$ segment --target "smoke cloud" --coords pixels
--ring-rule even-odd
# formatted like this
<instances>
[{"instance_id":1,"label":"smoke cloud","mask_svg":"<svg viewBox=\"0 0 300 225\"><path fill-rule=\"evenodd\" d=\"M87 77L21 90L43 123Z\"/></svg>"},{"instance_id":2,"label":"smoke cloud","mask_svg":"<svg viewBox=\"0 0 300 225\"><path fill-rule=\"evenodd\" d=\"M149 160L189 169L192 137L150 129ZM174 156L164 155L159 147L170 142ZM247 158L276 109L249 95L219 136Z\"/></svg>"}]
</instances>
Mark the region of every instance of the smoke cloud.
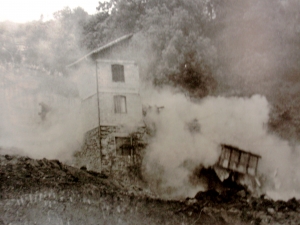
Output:
<instances>
[{"instance_id":1,"label":"smoke cloud","mask_svg":"<svg viewBox=\"0 0 300 225\"><path fill-rule=\"evenodd\" d=\"M190 179L194 170L200 166L209 167L216 163L220 154L220 144L228 144L253 153L261 155L258 171L268 194L274 198L290 198L294 194L286 195L299 187L299 174L295 173L298 163L295 159L298 152L292 149L286 141L280 139L276 136L268 133L266 124L268 123L270 106L265 97L259 95L255 95L249 98L243 98L233 97L229 98L221 97L207 97L198 102L192 102L182 95L167 91L153 94L143 99L148 103L159 107L164 106L158 110L148 110L146 123L155 128L155 133L150 142L144 162L144 173L152 187L163 197L170 198L192 197L200 190L205 190L205 184L196 184Z\"/></svg>"},{"instance_id":2,"label":"smoke cloud","mask_svg":"<svg viewBox=\"0 0 300 225\"><path fill-rule=\"evenodd\" d=\"M32 70L23 67L19 68L1 68L3 73L1 87L2 85L0 106L1 108L0 153L11 154L19 154L35 158L58 158L61 160L67 160L71 159L72 153L80 148L83 136L80 124L80 102L77 96L75 87L73 87L71 81L62 77L54 77L47 75L44 71Z\"/></svg>"},{"instance_id":3,"label":"smoke cloud","mask_svg":"<svg viewBox=\"0 0 300 225\"><path fill-rule=\"evenodd\" d=\"M230 97L207 97L197 102L190 100L181 94L175 94L170 91L156 92L152 91L141 93L144 104L163 108L152 107L147 113L145 123L155 131L150 141L143 164L145 176L153 188L163 197L169 198L192 197L200 190L205 190L205 184L195 183L191 180L192 173L200 166L208 167L215 164L220 154L220 144L228 144L261 155L258 170L267 193L274 198L287 198L299 195L296 191L300 186L299 161L300 146L291 147L288 142L268 132L267 126L271 108L266 98L260 95L254 95L248 98ZM298 50L292 44L298 36L298 17L292 17L298 13L295 0L289 1L277 1L273 4L268 1L246 1L242 2L230 1L223 4L224 10L220 32L211 40L216 46L218 58L225 71L221 80L230 84L229 90L247 95L258 93L265 95L275 103L282 93L274 89L285 80L281 76L291 66L298 65ZM1 97L0 144L0 151L10 153L12 147L18 153L36 158L46 157L50 158L69 159L74 151L80 148L83 135L79 121L80 99L75 95L66 95L66 82L52 83L46 78L41 79L25 71L18 72L0 67L0 71L3 75L0 92ZM144 36L136 36L135 51L123 53L118 52L117 57L139 61L141 80L152 82L152 77L146 77L148 70L152 71L157 61ZM47 53L47 65L56 64L57 54L48 51L52 45L42 41L36 48L42 54ZM54 43L62 43L58 48L69 46L77 42L61 42L56 40L73 40L73 38L64 38L67 33L78 33L65 31L63 36L58 35L64 27L59 25L51 38ZM81 69L78 73L87 74L89 70ZM62 59L72 51L64 51ZM60 64L65 67L66 61L62 60ZM216 19L221 15L216 10ZM73 78L79 84L79 77ZM34 56L32 62L37 60ZM277 19L280 14L282 19ZM49 34L53 33L51 28ZM56 85L62 83L61 87Z\"/></svg>"}]
</instances>

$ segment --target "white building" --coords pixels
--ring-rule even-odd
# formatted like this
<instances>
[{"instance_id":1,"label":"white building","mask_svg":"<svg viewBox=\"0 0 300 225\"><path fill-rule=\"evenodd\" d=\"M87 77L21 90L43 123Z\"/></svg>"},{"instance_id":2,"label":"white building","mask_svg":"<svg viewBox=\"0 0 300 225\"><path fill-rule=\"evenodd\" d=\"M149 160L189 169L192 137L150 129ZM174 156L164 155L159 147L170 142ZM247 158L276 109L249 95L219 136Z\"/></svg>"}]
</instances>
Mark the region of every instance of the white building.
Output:
<instances>
[{"instance_id":1,"label":"white building","mask_svg":"<svg viewBox=\"0 0 300 225\"><path fill-rule=\"evenodd\" d=\"M82 151L77 153L77 166L86 166L90 169L110 172L115 171L122 171L127 166L137 161L138 150L138 146L145 129L144 128L142 106L139 91L140 84L139 79L139 69L138 65L127 57L130 53L129 43L132 35L126 35L91 52L68 66L71 73L75 73L81 100L82 116L82 128L86 134Z\"/></svg>"}]
</instances>

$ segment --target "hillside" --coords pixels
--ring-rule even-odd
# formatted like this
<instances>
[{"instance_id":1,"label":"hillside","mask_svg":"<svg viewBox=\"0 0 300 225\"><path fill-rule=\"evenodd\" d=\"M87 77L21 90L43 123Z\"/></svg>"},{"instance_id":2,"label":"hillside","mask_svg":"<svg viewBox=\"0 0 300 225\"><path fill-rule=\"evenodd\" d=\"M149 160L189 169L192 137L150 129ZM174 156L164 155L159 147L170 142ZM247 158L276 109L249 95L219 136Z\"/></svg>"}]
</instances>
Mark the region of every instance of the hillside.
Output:
<instances>
[{"instance_id":1,"label":"hillside","mask_svg":"<svg viewBox=\"0 0 300 225\"><path fill-rule=\"evenodd\" d=\"M129 187L124 186L121 181L114 180L97 173L80 169L65 165L57 160L49 160L45 159L35 160L30 158L6 155L0 155L0 224L111 224L210 224L297 224L299 219L300 202L294 199L287 201L274 201L264 197L254 198L245 189L235 192L230 190L219 193L213 190L198 193L195 198L179 201L162 200L145 189L133 185Z\"/></svg>"},{"instance_id":2,"label":"hillside","mask_svg":"<svg viewBox=\"0 0 300 225\"><path fill-rule=\"evenodd\" d=\"M136 61L140 67L141 81L145 83L150 83L157 88L173 87L191 98L200 99L206 96L231 96L248 97L257 94L265 96L270 104L270 119L268 123L269 131L276 134L295 145L299 142L300 137L299 98L300 51L299 30L299 18L298 14L300 7L299 0L268 0L264 1L254 0L237 3L232 0L224 2L217 0L202 1L186 0L110 0L98 4L98 13L94 15L88 15L81 7L74 9L66 8L54 13L54 20L44 22L38 21L22 24L0 22L0 37L1 43L0 54L1 64L21 65L26 64L46 69L53 75L57 73L71 77L73 73L66 70L66 66L89 52L114 40L124 35L133 33L132 51L128 52L127 58Z\"/></svg>"}]
</instances>

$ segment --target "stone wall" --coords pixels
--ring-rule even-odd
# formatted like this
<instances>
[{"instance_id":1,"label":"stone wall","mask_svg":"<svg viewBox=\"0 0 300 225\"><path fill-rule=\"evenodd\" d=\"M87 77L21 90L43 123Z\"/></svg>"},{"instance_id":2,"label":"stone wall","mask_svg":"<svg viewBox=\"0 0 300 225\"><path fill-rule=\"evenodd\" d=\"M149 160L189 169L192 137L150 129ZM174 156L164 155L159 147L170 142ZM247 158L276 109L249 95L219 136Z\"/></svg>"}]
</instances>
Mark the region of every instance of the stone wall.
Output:
<instances>
[{"instance_id":1,"label":"stone wall","mask_svg":"<svg viewBox=\"0 0 300 225\"><path fill-rule=\"evenodd\" d=\"M75 153L75 166L79 168L85 166L89 170L101 172L109 176L117 177L123 181L127 181L134 177L134 172L137 177L139 172L140 171L136 171L141 164L143 152L145 144L143 138L145 131L145 127L139 127L133 132L128 133L124 127L110 126L101 126L100 130L102 158L102 161L100 156L99 141L99 131L98 127L93 129L89 131L85 134L85 140L83 145L81 151ZM115 137L130 137L132 141L132 146L135 152L131 156L127 156L117 155L116 150Z\"/></svg>"}]
</instances>

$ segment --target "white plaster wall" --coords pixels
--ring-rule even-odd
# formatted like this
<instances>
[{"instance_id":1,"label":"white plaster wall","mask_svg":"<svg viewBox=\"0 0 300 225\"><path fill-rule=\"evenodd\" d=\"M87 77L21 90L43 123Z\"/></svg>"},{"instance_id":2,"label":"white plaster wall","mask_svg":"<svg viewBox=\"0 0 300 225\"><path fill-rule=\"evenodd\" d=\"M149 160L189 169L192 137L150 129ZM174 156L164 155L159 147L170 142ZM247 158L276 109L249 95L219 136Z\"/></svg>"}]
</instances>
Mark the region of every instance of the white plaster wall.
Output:
<instances>
[{"instance_id":1,"label":"white plaster wall","mask_svg":"<svg viewBox=\"0 0 300 225\"><path fill-rule=\"evenodd\" d=\"M99 92L120 92L135 93L139 93L139 73L138 66L132 61L105 60L97 60L97 68ZM76 76L75 81L78 85L79 93L81 99L84 100L93 95L97 93L96 72L96 64L89 62L79 68L76 72ZM124 66L124 70L125 82L112 82L112 77L111 64L120 64Z\"/></svg>"},{"instance_id":2,"label":"white plaster wall","mask_svg":"<svg viewBox=\"0 0 300 225\"><path fill-rule=\"evenodd\" d=\"M138 66L132 61L128 61L106 60L98 60L97 63L97 68L99 87L99 91L102 92L120 92L135 93L139 93L139 75ZM124 66L124 70L125 82L113 82L112 78L112 74L111 67L112 64L120 64Z\"/></svg>"},{"instance_id":3,"label":"white plaster wall","mask_svg":"<svg viewBox=\"0 0 300 225\"><path fill-rule=\"evenodd\" d=\"M96 86L96 70L98 75L99 98L100 110L100 117L101 125L117 126L121 125L130 126L135 126L142 122L142 106L139 91L139 73L138 66L132 61L104 60L97 60L97 71L96 69L96 65L89 64L89 67L85 68L80 75L81 79L78 84L82 101L82 108L81 113L82 125L84 132L88 131L98 126L99 126L98 111L97 89ZM121 95L126 96L127 114L114 113L114 96ZM113 82L111 67L112 64L120 64L124 66L124 70L125 82ZM94 70L91 68L94 67Z\"/></svg>"},{"instance_id":4,"label":"white plaster wall","mask_svg":"<svg viewBox=\"0 0 300 225\"><path fill-rule=\"evenodd\" d=\"M121 125L128 126L136 126L142 122L142 106L140 97L138 94L126 93L118 93L114 92L112 93L104 92L99 93L100 117L101 125L117 126ZM98 114L98 110L97 95L95 94L82 102L82 116L83 126L84 132L88 131L98 126L99 126ZM122 95L126 97L127 113L122 114L114 112L114 95Z\"/></svg>"},{"instance_id":5,"label":"white plaster wall","mask_svg":"<svg viewBox=\"0 0 300 225\"><path fill-rule=\"evenodd\" d=\"M98 126L99 126L98 118L97 99L97 95L94 95L86 99L81 102L81 116L82 126L83 132L86 132Z\"/></svg>"},{"instance_id":6,"label":"white plaster wall","mask_svg":"<svg viewBox=\"0 0 300 225\"><path fill-rule=\"evenodd\" d=\"M82 100L87 98L91 96L96 93L96 68L95 64L91 62L87 62L86 64L82 65L79 69L75 71L74 81L75 83L76 81L79 92L79 95Z\"/></svg>"}]
</instances>

